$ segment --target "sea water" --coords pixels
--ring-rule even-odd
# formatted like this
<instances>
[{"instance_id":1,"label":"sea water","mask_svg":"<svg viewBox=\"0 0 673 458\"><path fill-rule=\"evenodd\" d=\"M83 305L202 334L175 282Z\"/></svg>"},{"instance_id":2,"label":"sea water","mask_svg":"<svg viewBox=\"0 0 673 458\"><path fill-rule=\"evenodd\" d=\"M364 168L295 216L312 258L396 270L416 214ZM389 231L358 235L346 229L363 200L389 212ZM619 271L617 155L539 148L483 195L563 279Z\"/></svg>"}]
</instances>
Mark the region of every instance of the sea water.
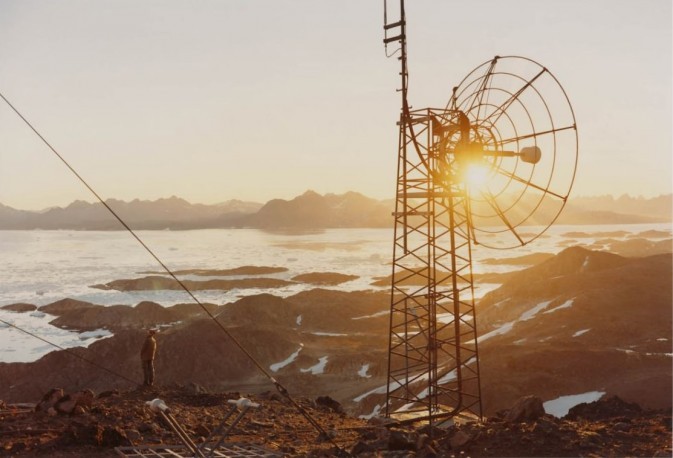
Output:
<instances>
[{"instance_id":1,"label":"sea water","mask_svg":"<svg viewBox=\"0 0 673 458\"><path fill-rule=\"evenodd\" d=\"M65 298L71 298L103 305L123 304L132 306L142 301L153 301L165 306L194 301L183 291L143 291L125 292L95 289L90 286L115 280L143 277L149 271L162 272L160 264L126 231L33 231L0 231L0 306L16 303L28 303L40 306ZM393 232L388 229L332 229L309 232L273 232L251 229L210 229L183 231L138 231L137 235L167 267L174 271L188 269L230 269L243 266L267 266L288 268L285 272L261 276L289 280L297 275L314 272L333 272L358 276L355 280L331 287L342 291L383 290L388 288L370 286L375 279L391 275ZM14 324L63 347L85 346L97 339L111 336L104 330L85 334L58 329L49 324L53 316L0 310L0 362L32 361L53 350L53 346L3 323ZM605 237L598 233L624 231L623 240L647 230L670 231L670 224L637 225L555 226L529 245L512 250L495 250L477 246L473 248L474 273L506 272L523 266L481 264L483 259L517 257L537 252L557 253L565 247L568 240L564 235L570 232L596 233L596 237L585 237L577 241L587 245ZM244 296L265 293L286 297L316 286L303 283L294 283L281 288L195 291L194 295L202 302L221 304L232 302ZM476 284L475 293L478 298L498 286L493 284ZM206 280L214 277L199 277L186 275L180 279Z\"/></svg>"}]
</instances>

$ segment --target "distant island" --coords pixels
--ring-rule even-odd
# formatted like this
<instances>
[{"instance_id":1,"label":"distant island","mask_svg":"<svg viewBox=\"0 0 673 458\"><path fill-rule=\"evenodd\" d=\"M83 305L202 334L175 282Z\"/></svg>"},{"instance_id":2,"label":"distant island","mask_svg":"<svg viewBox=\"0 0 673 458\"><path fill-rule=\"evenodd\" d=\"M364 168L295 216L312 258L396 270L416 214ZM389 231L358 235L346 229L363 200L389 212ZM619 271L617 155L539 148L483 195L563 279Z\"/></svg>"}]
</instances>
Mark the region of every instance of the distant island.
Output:
<instances>
[{"instance_id":1,"label":"distant island","mask_svg":"<svg viewBox=\"0 0 673 458\"><path fill-rule=\"evenodd\" d=\"M340 228L387 228L393 226L394 199L376 200L356 192L320 195L312 190L290 200L274 199L264 204L237 200L231 200L215 205L193 204L175 196L151 201L138 199L128 202L109 198L106 202L132 229L145 230L179 230L221 228L291 229L298 230ZM651 198L633 197L625 195L618 198L612 196L584 197L571 198L556 223L569 225L663 223L672 221L673 194ZM19 210L0 204L0 230L119 230L124 229L100 202L92 203L78 200L63 208L57 207L39 211Z\"/></svg>"}]
</instances>

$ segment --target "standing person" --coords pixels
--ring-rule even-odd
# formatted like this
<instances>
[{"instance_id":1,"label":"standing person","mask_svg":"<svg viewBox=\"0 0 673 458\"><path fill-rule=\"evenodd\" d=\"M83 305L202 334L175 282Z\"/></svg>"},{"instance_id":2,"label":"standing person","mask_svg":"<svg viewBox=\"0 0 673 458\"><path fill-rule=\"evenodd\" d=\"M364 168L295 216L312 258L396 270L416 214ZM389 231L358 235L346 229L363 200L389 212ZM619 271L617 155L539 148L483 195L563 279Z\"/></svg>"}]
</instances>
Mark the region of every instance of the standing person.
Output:
<instances>
[{"instance_id":1,"label":"standing person","mask_svg":"<svg viewBox=\"0 0 673 458\"><path fill-rule=\"evenodd\" d=\"M150 329L144 342L140 354L144 378L144 386L152 386L154 382L154 359L157 347L155 336L156 330Z\"/></svg>"}]
</instances>

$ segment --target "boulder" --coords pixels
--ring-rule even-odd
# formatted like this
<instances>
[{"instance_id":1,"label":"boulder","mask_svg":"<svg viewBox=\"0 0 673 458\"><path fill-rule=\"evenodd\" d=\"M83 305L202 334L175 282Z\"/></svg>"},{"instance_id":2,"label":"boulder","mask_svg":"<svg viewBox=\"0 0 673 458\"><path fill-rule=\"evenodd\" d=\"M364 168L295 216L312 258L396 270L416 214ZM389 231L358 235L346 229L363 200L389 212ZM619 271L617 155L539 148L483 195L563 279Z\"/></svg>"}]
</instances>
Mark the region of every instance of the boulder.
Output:
<instances>
[{"instance_id":1,"label":"boulder","mask_svg":"<svg viewBox=\"0 0 673 458\"><path fill-rule=\"evenodd\" d=\"M452 435L449 441L450 443L451 449L456 450L460 449L464 447L468 444L471 439L472 439L470 435L464 432L459 430Z\"/></svg>"},{"instance_id":2,"label":"boulder","mask_svg":"<svg viewBox=\"0 0 673 458\"><path fill-rule=\"evenodd\" d=\"M208 394L208 390L202 386L196 383L192 382L187 386L187 391L191 394L197 395L202 394Z\"/></svg>"},{"instance_id":3,"label":"boulder","mask_svg":"<svg viewBox=\"0 0 673 458\"><path fill-rule=\"evenodd\" d=\"M536 420L546 414L545 413L542 400L536 396L531 395L520 398L510 410L505 414L505 421L517 423L532 421Z\"/></svg>"},{"instance_id":4,"label":"boulder","mask_svg":"<svg viewBox=\"0 0 673 458\"><path fill-rule=\"evenodd\" d=\"M119 446L126 446L131 445L131 443L122 429L116 426L105 426L102 432L100 442L100 446L107 448L111 448Z\"/></svg>"},{"instance_id":5,"label":"boulder","mask_svg":"<svg viewBox=\"0 0 673 458\"><path fill-rule=\"evenodd\" d=\"M390 429L390 436L388 440L388 450L416 450L416 445L418 442L418 435L412 431L408 431L400 429Z\"/></svg>"},{"instance_id":6,"label":"boulder","mask_svg":"<svg viewBox=\"0 0 673 458\"><path fill-rule=\"evenodd\" d=\"M46 412L56 404L56 402L64 396L64 391L60 388L53 388L44 394L40 402L36 405L35 410L38 411Z\"/></svg>"},{"instance_id":7,"label":"boulder","mask_svg":"<svg viewBox=\"0 0 673 458\"><path fill-rule=\"evenodd\" d=\"M337 413L343 413L345 412L342 406L339 402L328 396L319 396L315 401L318 406L322 406L327 408Z\"/></svg>"},{"instance_id":8,"label":"boulder","mask_svg":"<svg viewBox=\"0 0 673 458\"><path fill-rule=\"evenodd\" d=\"M91 407L92 402L95 397L94 392L89 389L66 395L61 398L54 404L54 408L58 413L65 414L71 414L79 412L82 412Z\"/></svg>"}]
</instances>

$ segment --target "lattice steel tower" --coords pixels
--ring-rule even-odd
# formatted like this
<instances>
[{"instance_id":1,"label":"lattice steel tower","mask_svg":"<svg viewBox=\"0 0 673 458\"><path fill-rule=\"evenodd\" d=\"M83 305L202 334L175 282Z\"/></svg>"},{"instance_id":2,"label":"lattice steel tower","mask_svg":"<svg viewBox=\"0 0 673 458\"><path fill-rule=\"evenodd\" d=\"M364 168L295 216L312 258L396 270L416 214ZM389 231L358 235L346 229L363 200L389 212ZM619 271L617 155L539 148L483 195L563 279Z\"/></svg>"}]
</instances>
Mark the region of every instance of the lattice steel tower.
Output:
<instances>
[{"instance_id":1,"label":"lattice steel tower","mask_svg":"<svg viewBox=\"0 0 673 458\"><path fill-rule=\"evenodd\" d=\"M482 414L477 324L472 266L472 244L495 248L509 248L524 245L541 235L556 219L565 204L574 180L578 149L576 124L572 108L563 88L549 71L532 60L520 57L496 57L473 70L454 90L446 107L411 110L407 101L408 79L404 0L400 0L399 20L389 23L387 5L384 1L384 44L397 44L401 69L402 108L400 116L392 282L386 415L423 417L431 423L440 418L468 414L481 418Z\"/></svg>"}]
</instances>

